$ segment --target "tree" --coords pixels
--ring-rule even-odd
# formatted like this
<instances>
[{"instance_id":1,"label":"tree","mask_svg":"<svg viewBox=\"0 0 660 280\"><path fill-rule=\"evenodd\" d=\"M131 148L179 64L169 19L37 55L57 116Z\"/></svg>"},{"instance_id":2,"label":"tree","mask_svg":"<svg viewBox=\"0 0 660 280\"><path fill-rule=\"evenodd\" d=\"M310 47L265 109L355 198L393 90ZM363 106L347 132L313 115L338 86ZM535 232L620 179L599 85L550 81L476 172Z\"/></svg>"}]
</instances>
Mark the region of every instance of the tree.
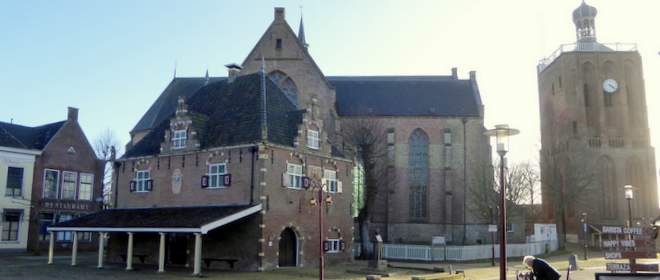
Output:
<instances>
[{"instance_id":1,"label":"tree","mask_svg":"<svg viewBox=\"0 0 660 280\"><path fill-rule=\"evenodd\" d=\"M387 155L386 132L382 123L379 119L373 118L361 118L357 119L347 119L342 121L340 134L341 142L347 155L354 157L356 162L359 166L358 170L363 170L363 175L364 189L357 192L363 195L363 207L358 210L358 219L360 239L361 239L362 252L370 252L371 248L368 247L369 241L370 224L379 192L387 193L389 184L392 180L393 172L388 172L386 159Z\"/></svg>"},{"instance_id":2,"label":"tree","mask_svg":"<svg viewBox=\"0 0 660 280\"><path fill-rule=\"evenodd\" d=\"M108 128L98 135L94 142L94 147L97 157L104 162L103 185L104 208L107 208L111 204L112 188L112 161L116 156L121 154L120 150L121 146L114 132Z\"/></svg>"}]
</instances>

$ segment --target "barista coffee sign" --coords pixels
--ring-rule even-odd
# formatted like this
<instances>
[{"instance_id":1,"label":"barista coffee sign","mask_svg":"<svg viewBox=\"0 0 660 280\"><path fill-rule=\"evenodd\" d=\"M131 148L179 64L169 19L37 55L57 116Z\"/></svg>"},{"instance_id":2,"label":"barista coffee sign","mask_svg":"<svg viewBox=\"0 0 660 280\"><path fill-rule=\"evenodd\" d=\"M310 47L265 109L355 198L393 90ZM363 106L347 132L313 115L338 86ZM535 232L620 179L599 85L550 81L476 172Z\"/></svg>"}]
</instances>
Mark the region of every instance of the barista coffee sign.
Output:
<instances>
[{"instance_id":1,"label":"barista coffee sign","mask_svg":"<svg viewBox=\"0 0 660 280\"><path fill-rule=\"evenodd\" d=\"M625 271L658 271L658 264L636 264L633 260L640 259L654 259L657 257L653 230L649 228L636 227L602 226L602 232L609 240L602 240L602 246L605 250L604 255L605 259L611 260L628 259L631 263L607 263L606 267L608 271L616 272Z\"/></svg>"}]
</instances>

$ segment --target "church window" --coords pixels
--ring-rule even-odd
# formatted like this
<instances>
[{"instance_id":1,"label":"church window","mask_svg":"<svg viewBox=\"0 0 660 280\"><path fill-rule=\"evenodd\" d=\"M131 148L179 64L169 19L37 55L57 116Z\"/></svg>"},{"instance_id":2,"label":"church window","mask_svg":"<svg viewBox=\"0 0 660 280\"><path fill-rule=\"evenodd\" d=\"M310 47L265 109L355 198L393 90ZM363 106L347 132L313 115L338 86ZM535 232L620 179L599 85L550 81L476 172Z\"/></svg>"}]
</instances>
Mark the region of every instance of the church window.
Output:
<instances>
[{"instance_id":1,"label":"church window","mask_svg":"<svg viewBox=\"0 0 660 280\"><path fill-rule=\"evenodd\" d=\"M293 105L297 107L298 105L298 92L297 87L292 79L284 73L280 71L272 71L268 76L280 89Z\"/></svg>"},{"instance_id":2,"label":"church window","mask_svg":"<svg viewBox=\"0 0 660 280\"><path fill-rule=\"evenodd\" d=\"M554 83L552 83L551 90L552 95L555 95L555 87Z\"/></svg>"},{"instance_id":3,"label":"church window","mask_svg":"<svg viewBox=\"0 0 660 280\"><path fill-rule=\"evenodd\" d=\"M185 129L183 130L175 130L173 131L172 144L172 148L175 149L180 149L185 148L186 144L187 137L187 133Z\"/></svg>"},{"instance_id":4,"label":"church window","mask_svg":"<svg viewBox=\"0 0 660 280\"><path fill-rule=\"evenodd\" d=\"M612 107L613 103L612 98L612 94L608 93L604 91L603 90L604 104L607 107Z\"/></svg>"},{"instance_id":5,"label":"church window","mask_svg":"<svg viewBox=\"0 0 660 280\"><path fill-rule=\"evenodd\" d=\"M313 130L312 131L311 129L307 131L307 145L309 148L318 150L320 148L319 139L319 131Z\"/></svg>"},{"instance_id":6,"label":"church window","mask_svg":"<svg viewBox=\"0 0 660 280\"><path fill-rule=\"evenodd\" d=\"M577 123L578 122L574 121L572 123L573 134L576 135L578 134L578 128Z\"/></svg>"},{"instance_id":7,"label":"church window","mask_svg":"<svg viewBox=\"0 0 660 280\"><path fill-rule=\"evenodd\" d=\"M276 49L282 49L282 40L281 38L277 38L276 41Z\"/></svg>"},{"instance_id":8,"label":"church window","mask_svg":"<svg viewBox=\"0 0 660 280\"><path fill-rule=\"evenodd\" d=\"M429 154L428 150L429 146L429 142L427 134L422 129L416 129L411 135L409 139L409 154L408 179L410 187L410 217L413 219L422 219L427 217L427 190L429 167Z\"/></svg>"},{"instance_id":9,"label":"church window","mask_svg":"<svg viewBox=\"0 0 660 280\"><path fill-rule=\"evenodd\" d=\"M558 78L558 82L559 88L562 88L562 78L560 75Z\"/></svg>"},{"instance_id":10,"label":"church window","mask_svg":"<svg viewBox=\"0 0 660 280\"><path fill-rule=\"evenodd\" d=\"M583 86L583 90L584 100L585 107L589 107L590 106L589 99L589 89L588 84L585 83Z\"/></svg>"}]
</instances>

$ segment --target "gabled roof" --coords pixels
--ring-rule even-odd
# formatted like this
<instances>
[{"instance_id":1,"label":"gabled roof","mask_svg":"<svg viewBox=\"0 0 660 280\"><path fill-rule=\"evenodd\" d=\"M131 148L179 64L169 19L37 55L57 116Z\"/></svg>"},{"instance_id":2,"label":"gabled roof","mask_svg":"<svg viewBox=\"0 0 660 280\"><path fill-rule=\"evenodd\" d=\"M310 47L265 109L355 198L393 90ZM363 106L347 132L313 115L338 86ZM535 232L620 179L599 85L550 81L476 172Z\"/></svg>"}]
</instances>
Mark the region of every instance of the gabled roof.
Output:
<instances>
[{"instance_id":1,"label":"gabled roof","mask_svg":"<svg viewBox=\"0 0 660 280\"><path fill-rule=\"evenodd\" d=\"M197 137L200 141L201 148L226 146L242 144L257 143L262 141L262 106L263 102L261 89L262 73L256 73L237 77L233 82L229 83L225 80L209 84L192 93L186 93L188 108L190 112L207 116L208 120L204 123L204 128L199 131ZM266 79L267 133L269 142L288 146L292 146L297 134L298 125L302 123L302 111L297 110L276 85L270 79ZM174 116L174 109L176 105L176 100L169 107L163 104L163 109L170 113L157 112L163 115L162 120L140 141L125 153L124 157L131 157L160 154L160 143L164 140L165 131L169 128L169 119Z\"/></svg>"},{"instance_id":2,"label":"gabled roof","mask_svg":"<svg viewBox=\"0 0 660 280\"><path fill-rule=\"evenodd\" d=\"M481 101L480 94L475 81L454 79L450 76L332 76L327 79L335 86L336 96L336 108L339 116L431 116L456 117L479 117L481 110Z\"/></svg>"},{"instance_id":3,"label":"gabled roof","mask_svg":"<svg viewBox=\"0 0 660 280\"><path fill-rule=\"evenodd\" d=\"M170 105L175 105L178 98L180 96L188 97L207 84L226 80L226 77L209 77L208 80L204 77L183 77L185 78L175 77L142 117L132 130L132 133L150 129L158 125L164 120L174 113L176 107Z\"/></svg>"},{"instance_id":4,"label":"gabled roof","mask_svg":"<svg viewBox=\"0 0 660 280\"><path fill-rule=\"evenodd\" d=\"M30 127L14 124L4 122L0 122L0 146L15 148L38 150L43 150L48 143L63 125L66 121L62 121L35 127Z\"/></svg>"}]
</instances>

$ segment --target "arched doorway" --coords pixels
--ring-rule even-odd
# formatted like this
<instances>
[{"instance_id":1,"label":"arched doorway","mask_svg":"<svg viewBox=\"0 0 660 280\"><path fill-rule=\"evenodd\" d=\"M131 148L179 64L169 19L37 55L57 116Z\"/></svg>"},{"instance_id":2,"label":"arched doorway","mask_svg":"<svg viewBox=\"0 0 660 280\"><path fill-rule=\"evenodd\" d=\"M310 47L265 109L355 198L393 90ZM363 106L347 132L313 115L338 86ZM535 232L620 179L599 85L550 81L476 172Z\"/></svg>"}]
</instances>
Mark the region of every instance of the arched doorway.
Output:
<instances>
[{"instance_id":1,"label":"arched doorway","mask_svg":"<svg viewBox=\"0 0 660 280\"><path fill-rule=\"evenodd\" d=\"M290 228L285 228L282 232L280 236L279 245L279 267L296 266L297 264L297 260L298 244L296 235L294 231Z\"/></svg>"}]
</instances>

